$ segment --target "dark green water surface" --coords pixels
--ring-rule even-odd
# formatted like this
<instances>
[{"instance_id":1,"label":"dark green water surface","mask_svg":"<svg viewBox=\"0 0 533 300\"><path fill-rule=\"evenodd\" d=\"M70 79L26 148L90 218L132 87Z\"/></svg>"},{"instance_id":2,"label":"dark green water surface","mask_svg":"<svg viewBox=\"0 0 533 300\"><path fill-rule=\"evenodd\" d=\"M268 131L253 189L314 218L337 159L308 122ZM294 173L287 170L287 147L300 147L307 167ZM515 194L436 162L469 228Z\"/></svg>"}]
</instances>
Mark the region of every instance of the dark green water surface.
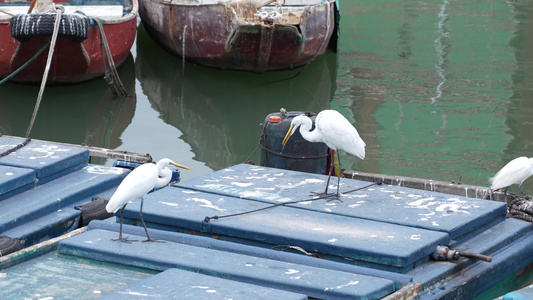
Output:
<instances>
[{"instance_id":1,"label":"dark green water surface","mask_svg":"<svg viewBox=\"0 0 533 300\"><path fill-rule=\"evenodd\" d=\"M151 154L155 159L169 157L194 169L182 172L183 179L195 177L242 162L255 150L260 136L260 126L266 115L279 109L320 111L329 107L338 110L354 124L367 144L365 161L341 152L344 168L369 172L456 181L462 176L462 183L488 185L488 179L508 161L519 156L530 156L533 146L533 1L442 1L340 0L341 33L338 53L329 52L305 69L261 74L214 70L182 62L159 48L147 35L141 25L132 54L118 72L132 96L114 100L103 79L74 86L48 87L45 93L31 137L41 139L79 144L89 142L96 146ZM25 136L39 88L4 83L0 88L0 133ZM526 192L533 193L533 179L524 185ZM259 164L258 151L251 159Z\"/></svg>"}]
</instances>

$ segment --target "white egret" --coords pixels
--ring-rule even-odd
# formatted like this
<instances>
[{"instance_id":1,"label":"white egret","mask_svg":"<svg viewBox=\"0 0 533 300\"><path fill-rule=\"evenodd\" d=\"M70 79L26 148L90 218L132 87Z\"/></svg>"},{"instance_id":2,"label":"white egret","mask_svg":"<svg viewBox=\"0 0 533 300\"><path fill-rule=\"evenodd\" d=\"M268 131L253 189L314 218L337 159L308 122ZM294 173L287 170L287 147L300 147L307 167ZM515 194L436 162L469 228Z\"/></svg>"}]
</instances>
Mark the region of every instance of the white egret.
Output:
<instances>
[{"instance_id":1,"label":"white egret","mask_svg":"<svg viewBox=\"0 0 533 300\"><path fill-rule=\"evenodd\" d=\"M522 184L526 179L533 175L533 158L523 157L519 157L512 160L503 167L494 177L490 179L491 185L491 189L494 190L500 189L505 187L505 194L509 186L513 184L520 184L520 191L525 195L523 191Z\"/></svg>"},{"instance_id":2,"label":"white egret","mask_svg":"<svg viewBox=\"0 0 533 300\"><path fill-rule=\"evenodd\" d=\"M145 230L147 238L145 241L156 241L155 239L151 239L149 235L143 219L142 213L144 198L149 192L155 188L161 188L169 183L172 175L170 168L172 165L181 168L190 170L190 168L180 165L167 158L165 158L158 161L157 164L151 163L146 163L136 168L127 175L118 187L106 206L107 213L116 213L121 207L120 218L120 226L119 239L113 239L128 243L135 240L131 240L122 237L123 213L127 203L141 197L141 202L139 214L140 218Z\"/></svg>"},{"instance_id":3,"label":"white egret","mask_svg":"<svg viewBox=\"0 0 533 300\"><path fill-rule=\"evenodd\" d=\"M292 121L289 129L282 143L284 147L291 136L299 126L299 131L304 139L310 142L324 142L329 148L338 152L339 149L343 150L362 159L365 159L365 143L359 135L355 127L341 114L334 110L324 110L319 113L315 120L315 129L311 132L312 125L312 121L309 117L302 115L294 117ZM327 193L332 171L335 170L334 156L331 152L331 167L324 195ZM336 196L338 200L340 195L339 191L341 166L339 156L337 152L339 166L337 190Z\"/></svg>"}]
</instances>

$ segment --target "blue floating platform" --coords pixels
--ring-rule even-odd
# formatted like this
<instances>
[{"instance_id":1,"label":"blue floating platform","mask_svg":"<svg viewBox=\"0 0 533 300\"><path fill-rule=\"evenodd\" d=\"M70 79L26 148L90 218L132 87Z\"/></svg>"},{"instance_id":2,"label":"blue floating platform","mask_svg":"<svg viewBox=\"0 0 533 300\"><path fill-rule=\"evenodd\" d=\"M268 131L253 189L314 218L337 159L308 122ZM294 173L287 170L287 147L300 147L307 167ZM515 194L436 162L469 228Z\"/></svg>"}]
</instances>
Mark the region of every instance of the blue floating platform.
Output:
<instances>
[{"instance_id":1,"label":"blue floating platform","mask_svg":"<svg viewBox=\"0 0 533 300\"><path fill-rule=\"evenodd\" d=\"M345 194L340 198L347 203L340 203L336 201L310 201L293 204L287 204L287 206L332 214L432 230L446 232L451 239L455 239L475 229L495 220L503 220L507 212L506 204L427 191L423 191L397 186L383 186L361 181L341 178L340 192ZM242 164L181 183L180 187L197 191L274 204L313 199L312 192L323 192L327 180L326 176L322 175L283 170ZM336 186L332 185L329 190L335 190Z\"/></svg>"},{"instance_id":2,"label":"blue floating platform","mask_svg":"<svg viewBox=\"0 0 533 300\"><path fill-rule=\"evenodd\" d=\"M0 164L6 166L10 166L29 169L33 169L39 184L50 181L74 170L82 168L87 165L89 158L89 152L87 149L50 143L39 141L30 141L28 144L6 156L0 158ZM0 137L0 153L18 146L24 141L20 139L7 137Z\"/></svg>"},{"instance_id":3,"label":"blue floating platform","mask_svg":"<svg viewBox=\"0 0 533 300\"><path fill-rule=\"evenodd\" d=\"M56 237L79 227L80 211L74 207L90 202L93 197L109 197L129 171L122 168L113 168L89 164L89 150L84 148L36 141L32 141L22 146L23 139L8 137L0 137L0 154L15 147L16 150L7 155L0 157L0 235L20 240L24 248L39 242Z\"/></svg>"},{"instance_id":4,"label":"blue floating platform","mask_svg":"<svg viewBox=\"0 0 533 300\"><path fill-rule=\"evenodd\" d=\"M137 299L156 298L165 299L174 298L177 294L182 299L232 299L236 300L243 299L252 299L275 300L279 299L294 300L306 300L307 296L303 294L292 293L272 288L267 288L250 284L243 283L176 269L169 269L150 278L131 285L127 288L106 296L100 299Z\"/></svg>"},{"instance_id":5,"label":"blue floating platform","mask_svg":"<svg viewBox=\"0 0 533 300\"><path fill-rule=\"evenodd\" d=\"M375 299L384 298L451 299L496 298L533 280L532 268L533 224L520 220L506 218L507 207L504 203L347 179L341 179L341 201L329 201L311 196L312 192L322 191L328 176L261 167L242 164L149 193L145 198L143 213L151 237L165 242L135 242L128 244L111 240L118 238L119 226L117 218L90 222L86 232L59 242L57 252L62 257L73 257L159 273L101 295L108 299L124 299L138 296L171 298L181 294L201 299L235 298L334 299ZM144 240L145 234L139 219L140 200L135 200L125 208L123 234L131 239ZM470 252L492 257L490 262L465 257L452 261L437 261L434 254L440 244L462 253ZM106 187L103 193L111 194L115 187ZM30 193L43 185L23 193ZM10 201L11 197L0 202Z\"/></svg>"},{"instance_id":6,"label":"blue floating platform","mask_svg":"<svg viewBox=\"0 0 533 300\"><path fill-rule=\"evenodd\" d=\"M12 195L25 191L34 187L36 178L35 171L32 169L21 168L8 166L0 165L0 200L7 198Z\"/></svg>"}]
</instances>

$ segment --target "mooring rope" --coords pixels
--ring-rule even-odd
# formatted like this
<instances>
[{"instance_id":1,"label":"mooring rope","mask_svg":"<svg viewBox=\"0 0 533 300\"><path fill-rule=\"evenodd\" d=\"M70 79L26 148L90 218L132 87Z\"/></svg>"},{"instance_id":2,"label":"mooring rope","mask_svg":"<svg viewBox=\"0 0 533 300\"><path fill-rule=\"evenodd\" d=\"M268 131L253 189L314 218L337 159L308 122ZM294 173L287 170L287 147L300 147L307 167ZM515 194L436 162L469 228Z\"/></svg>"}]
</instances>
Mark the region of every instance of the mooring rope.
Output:
<instances>
[{"instance_id":1,"label":"mooring rope","mask_svg":"<svg viewBox=\"0 0 533 300\"><path fill-rule=\"evenodd\" d=\"M533 200L531 196L527 196L523 197L516 197L513 201L508 204L509 209L508 216L530 222L533 222Z\"/></svg>"},{"instance_id":2,"label":"mooring rope","mask_svg":"<svg viewBox=\"0 0 533 300\"><path fill-rule=\"evenodd\" d=\"M31 140L31 138L26 138L24 141L16 146L1 153L0 152L0 157L2 157L6 156L19 149L27 145Z\"/></svg>"},{"instance_id":3,"label":"mooring rope","mask_svg":"<svg viewBox=\"0 0 533 300\"><path fill-rule=\"evenodd\" d=\"M25 68L32 62L49 46L51 41L49 39L38 52L29 60L24 64L21 66L16 70L6 77L4 79L0 80L0 84L2 84L18 74L21 71Z\"/></svg>"},{"instance_id":4,"label":"mooring rope","mask_svg":"<svg viewBox=\"0 0 533 300\"><path fill-rule=\"evenodd\" d=\"M303 202L317 201L318 200L329 199L328 201L332 200L338 195L334 194L329 194L314 198L306 199L302 200L292 201L281 203L276 204L253 210L232 214L220 216L215 215L211 217L207 216L204 218L203 223L208 223L212 220L216 220L224 218L234 217L257 212L289 204L295 204ZM381 181L377 181L365 186L348 191L343 193L344 194L352 193L358 191L368 188L375 185L381 185L382 183Z\"/></svg>"},{"instance_id":5,"label":"mooring rope","mask_svg":"<svg viewBox=\"0 0 533 300\"><path fill-rule=\"evenodd\" d=\"M61 20L61 16L64 11L64 7L56 4L55 6L56 12L56 19L54 25L54 29L49 50L47 61L44 72L42 80L40 89L36 103L32 116L30 124L26 133L26 137L28 137L30 133L34 123L40 104L46 83L52 60L59 29L60 22Z\"/></svg>"},{"instance_id":6,"label":"mooring rope","mask_svg":"<svg viewBox=\"0 0 533 300\"><path fill-rule=\"evenodd\" d=\"M114 63L113 59L106 36L104 31L102 22L99 18L91 17L95 22L98 26L100 33L102 62L103 62L104 71L105 73L104 78L110 87L114 95L117 96L121 95L124 96L128 96L128 94L118 75L117 68ZM107 59L107 65L105 64ZM104 52L105 54L105 60L104 57ZM109 70L107 69L109 65Z\"/></svg>"}]
</instances>

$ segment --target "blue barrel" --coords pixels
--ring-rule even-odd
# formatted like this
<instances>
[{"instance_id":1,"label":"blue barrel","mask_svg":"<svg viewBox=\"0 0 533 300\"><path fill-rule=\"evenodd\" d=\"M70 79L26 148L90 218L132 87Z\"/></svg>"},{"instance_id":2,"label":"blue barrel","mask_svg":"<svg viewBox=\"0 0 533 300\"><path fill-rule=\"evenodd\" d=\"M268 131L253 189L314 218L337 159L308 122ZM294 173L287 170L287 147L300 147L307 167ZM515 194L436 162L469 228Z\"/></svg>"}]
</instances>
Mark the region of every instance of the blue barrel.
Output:
<instances>
[{"instance_id":1,"label":"blue barrel","mask_svg":"<svg viewBox=\"0 0 533 300\"><path fill-rule=\"evenodd\" d=\"M313 130L316 115L311 112L291 111L293 112L281 112L269 114L266 118L262 128L261 145L262 147L260 165L269 167L321 174L327 174L329 164L328 147L323 143L312 143L305 140L299 132L299 129L293 134L284 148L282 142L289 128L293 118L299 115L305 115L311 118L313 122Z\"/></svg>"}]
</instances>

